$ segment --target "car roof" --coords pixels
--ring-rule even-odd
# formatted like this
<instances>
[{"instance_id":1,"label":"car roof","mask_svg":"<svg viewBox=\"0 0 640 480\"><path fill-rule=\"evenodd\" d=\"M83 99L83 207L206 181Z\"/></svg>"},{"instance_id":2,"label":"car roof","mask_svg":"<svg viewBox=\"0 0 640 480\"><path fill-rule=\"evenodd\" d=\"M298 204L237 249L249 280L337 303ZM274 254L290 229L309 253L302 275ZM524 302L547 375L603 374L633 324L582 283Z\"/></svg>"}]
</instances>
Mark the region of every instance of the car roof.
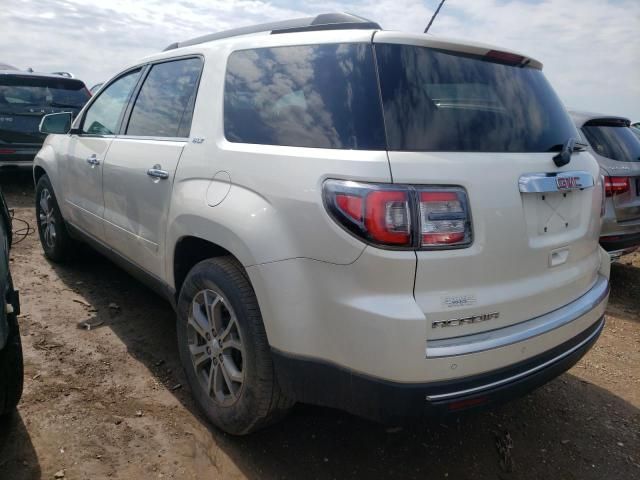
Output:
<instances>
[{"instance_id":1,"label":"car roof","mask_svg":"<svg viewBox=\"0 0 640 480\"><path fill-rule=\"evenodd\" d=\"M4 63L0 62L0 70L18 70L17 68L9 64Z\"/></svg>"},{"instance_id":2,"label":"car roof","mask_svg":"<svg viewBox=\"0 0 640 480\"><path fill-rule=\"evenodd\" d=\"M523 64L542 70L542 62L513 50L481 43L436 36L429 34L386 31L376 22L350 14L340 13L329 13L312 17L274 22L229 30L203 36L169 45L163 52L149 56L131 66L136 66L146 62L183 55L199 53L223 45L231 44L240 48L253 48L275 46L313 44L316 39L324 43L332 43L360 41L382 41L390 43L404 43L457 52L465 54L484 55L491 51L517 55L523 58Z\"/></svg>"},{"instance_id":3,"label":"car roof","mask_svg":"<svg viewBox=\"0 0 640 480\"><path fill-rule=\"evenodd\" d=\"M570 110L569 112L575 124L580 128L589 122L597 121L601 121L605 124L608 120L613 123L625 123L629 127L630 121L628 118L620 116L603 114L599 113L584 111L580 111Z\"/></svg>"}]
</instances>

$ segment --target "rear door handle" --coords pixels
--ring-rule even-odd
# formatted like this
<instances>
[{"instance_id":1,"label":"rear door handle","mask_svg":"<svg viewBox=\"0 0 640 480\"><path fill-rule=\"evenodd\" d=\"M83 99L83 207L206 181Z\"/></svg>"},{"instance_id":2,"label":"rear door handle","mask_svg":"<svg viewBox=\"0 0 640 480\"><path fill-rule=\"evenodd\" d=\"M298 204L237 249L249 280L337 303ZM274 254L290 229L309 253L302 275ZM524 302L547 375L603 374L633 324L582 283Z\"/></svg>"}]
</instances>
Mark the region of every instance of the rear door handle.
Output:
<instances>
[{"instance_id":1,"label":"rear door handle","mask_svg":"<svg viewBox=\"0 0 640 480\"><path fill-rule=\"evenodd\" d=\"M168 179L170 174L166 171L161 169L161 165L157 164L151 168L147 171L147 175L154 178L163 179Z\"/></svg>"},{"instance_id":2,"label":"rear door handle","mask_svg":"<svg viewBox=\"0 0 640 480\"><path fill-rule=\"evenodd\" d=\"M87 158L86 161L87 163L93 167L94 166L100 165L100 161L97 157L96 154L93 154Z\"/></svg>"}]
</instances>

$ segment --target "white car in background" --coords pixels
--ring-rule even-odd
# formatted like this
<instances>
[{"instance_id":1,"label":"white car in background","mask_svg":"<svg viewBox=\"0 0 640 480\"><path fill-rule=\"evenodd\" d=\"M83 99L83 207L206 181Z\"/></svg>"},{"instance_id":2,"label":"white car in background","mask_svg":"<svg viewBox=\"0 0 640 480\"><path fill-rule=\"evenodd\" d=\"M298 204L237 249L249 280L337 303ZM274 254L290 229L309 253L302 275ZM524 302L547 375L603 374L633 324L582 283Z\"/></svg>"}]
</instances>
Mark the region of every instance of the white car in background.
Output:
<instances>
[{"instance_id":1,"label":"white car in background","mask_svg":"<svg viewBox=\"0 0 640 480\"><path fill-rule=\"evenodd\" d=\"M594 156L576 144L578 131L545 78L539 61L504 49L382 29L376 23L346 14L327 15L243 28L175 44L126 68L102 87L71 126L69 115L47 115L40 129L50 134L35 161L37 225L46 257L63 262L79 239L95 246L165 295L177 310L179 352L195 398L213 424L232 434L247 434L278 419L296 401L341 408L365 417L394 422L431 413L447 414L500 402L527 392L567 370L594 344L604 325L610 261L598 244L604 188Z\"/></svg>"}]
</instances>

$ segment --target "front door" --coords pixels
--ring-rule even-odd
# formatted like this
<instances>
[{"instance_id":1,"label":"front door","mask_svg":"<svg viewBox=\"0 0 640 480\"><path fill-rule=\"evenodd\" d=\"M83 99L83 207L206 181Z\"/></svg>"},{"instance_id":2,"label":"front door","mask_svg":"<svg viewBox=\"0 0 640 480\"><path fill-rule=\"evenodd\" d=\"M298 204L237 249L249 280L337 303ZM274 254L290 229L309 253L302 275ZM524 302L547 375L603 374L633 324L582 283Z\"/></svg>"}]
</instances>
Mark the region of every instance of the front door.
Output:
<instances>
[{"instance_id":1,"label":"front door","mask_svg":"<svg viewBox=\"0 0 640 480\"><path fill-rule=\"evenodd\" d=\"M142 70L138 69L126 73L106 87L87 109L81 121L80 133L71 135L67 157L64 162L62 176L66 218L70 223L100 240L104 240L103 216L104 212L103 183L103 166L114 138L119 129L125 109Z\"/></svg>"},{"instance_id":2,"label":"front door","mask_svg":"<svg viewBox=\"0 0 640 480\"><path fill-rule=\"evenodd\" d=\"M109 246L148 273L160 279L164 279L164 237L171 199L174 175L189 135L196 92L202 64L201 58L188 58L153 64L149 70L133 106L124 133L115 138L104 166L104 224L106 241Z\"/></svg>"}]
</instances>

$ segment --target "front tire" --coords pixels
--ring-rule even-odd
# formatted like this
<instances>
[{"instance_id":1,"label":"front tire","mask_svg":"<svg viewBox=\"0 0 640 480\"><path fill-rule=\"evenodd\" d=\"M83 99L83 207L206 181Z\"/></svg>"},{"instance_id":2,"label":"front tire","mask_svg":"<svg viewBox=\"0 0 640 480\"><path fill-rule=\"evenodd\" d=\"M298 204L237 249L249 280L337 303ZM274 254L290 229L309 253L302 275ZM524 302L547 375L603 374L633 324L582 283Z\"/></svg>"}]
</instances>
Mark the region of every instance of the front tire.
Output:
<instances>
[{"instance_id":1,"label":"front tire","mask_svg":"<svg viewBox=\"0 0 640 480\"><path fill-rule=\"evenodd\" d=\"M283 416L293 403L282 394L275 376L269 345L255 294L241 266L232 257L219 257L199 262L189 273L182 287L178 302L178 319L177 332L180 357L196 401L211 422L222 430L235 435L244 435L265 427Z\"/></svg>"},{"instance_id":2,"label":"front tire","mask_svg":"<svg viewBox=\"0 0 640 480\"><path fill-rule=\"evenodd\" d=\"M73 249L73 241L69 235L49 178L47 175L43 175L38 181L36 185L36 217L39 236L40 240L45 256L50 260L57 263L61 263L68 259Z\"/></svg>"}]
</instances>

